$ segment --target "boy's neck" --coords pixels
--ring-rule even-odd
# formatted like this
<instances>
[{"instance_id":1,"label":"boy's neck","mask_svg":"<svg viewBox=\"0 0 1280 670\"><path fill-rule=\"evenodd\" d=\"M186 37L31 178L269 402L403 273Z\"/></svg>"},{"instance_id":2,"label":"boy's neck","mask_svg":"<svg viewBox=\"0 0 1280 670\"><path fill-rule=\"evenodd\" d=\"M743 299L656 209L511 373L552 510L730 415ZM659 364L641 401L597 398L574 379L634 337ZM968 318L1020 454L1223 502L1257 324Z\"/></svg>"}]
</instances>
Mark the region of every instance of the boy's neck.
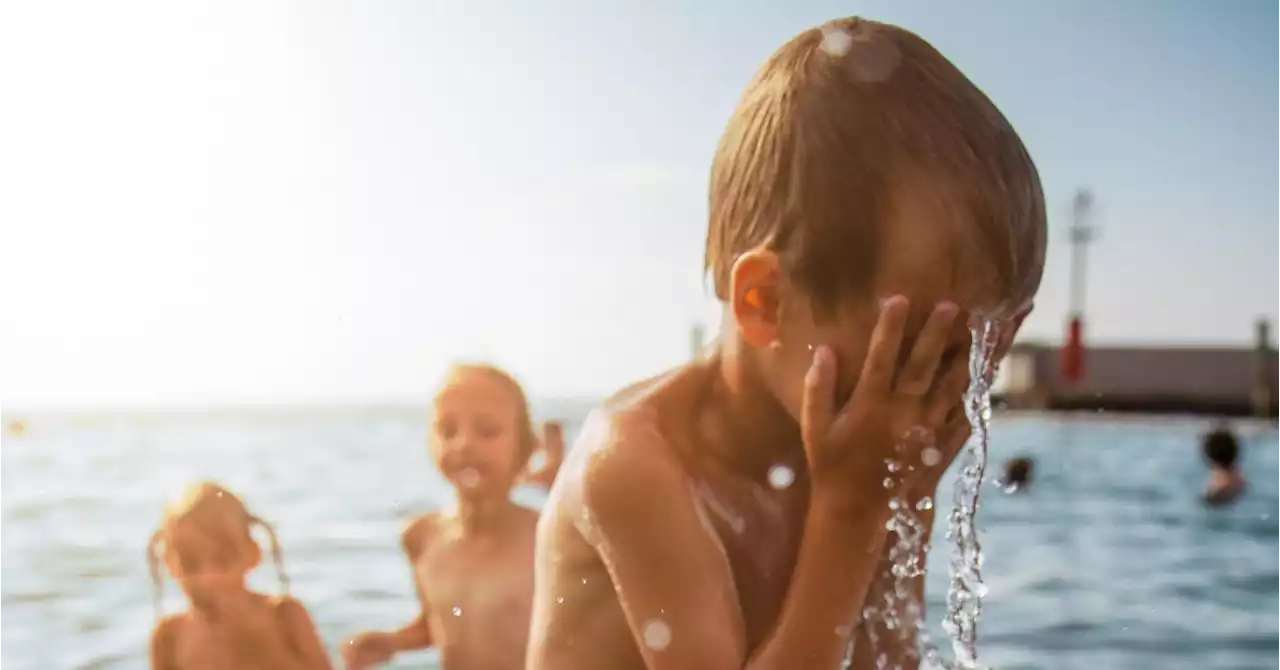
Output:
<instances>
[{"instance_id":1,"label":"boy's neck","mask_svg":"<svg viewBox=\"0 0 1280 670\"><path fill-rule=\"evenodd\" d=\"M485 533L501 526L505 521L508 513L514 505L507 497L475 497L457 496L457 515L462 527L467 534Z\"/></svg>"},{"instance_id":2,"label":"boy's neck","mask_svg":"<svg viewBox=\"0 0 1280 670\"><path fill-rule=\"evenodd\" d=\"M798 473L805 465L803 445L798 424L772 394L754 368L748 356L748 346L731 335L723 337L707 362L712 368L712 380L702 415L701 430L707 450L730 468L760 481L767 480L769 470L775 465L785 465Z\"/></svg>"}]
</instances>

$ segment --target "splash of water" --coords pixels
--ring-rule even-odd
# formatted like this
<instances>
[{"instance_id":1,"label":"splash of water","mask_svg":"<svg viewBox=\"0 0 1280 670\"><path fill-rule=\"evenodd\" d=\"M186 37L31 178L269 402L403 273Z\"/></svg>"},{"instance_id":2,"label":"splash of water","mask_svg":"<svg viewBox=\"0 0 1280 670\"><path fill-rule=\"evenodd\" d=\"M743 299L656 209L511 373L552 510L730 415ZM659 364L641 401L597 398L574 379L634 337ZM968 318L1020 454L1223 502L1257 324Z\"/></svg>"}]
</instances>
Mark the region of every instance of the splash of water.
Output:
<instances>
[{"instance_id":1,"label":"splash of water","mask_svg":"<svg viewBox=\"0 0 1280 670\"><path fill-rule=\"evenodd\" d=\"M989 319L982 319L972 326L973 343L969 362L971 383L964 397L966 415L973 429L972 436L959 455L959 469L953 495L953 507L949 515L947 535L949 550L950 584L947 596L947 611L943 626L950 639L958 668L977 668L977 623L982 611L982 600L987 590L981 575L982 552L975 525L981 485L987 461L988 431L991 414L990 391L994 351L999 332L998 323Z\"/></svg>"},{"instance_id":2,"label":"splash of water","mask_svg":"<svg viewBox=\"0 0 1280 670\"><path fill-rule=\"evenodd\" d=\"M899 648L911 649L911 636L915 636L914 655L923 661L923 667L937 667L949 670L977 670L976 626L986 588L981 575L982 552L974 523L978 507L980 487L986 464L990 407L991 364L999 332L997 322L983 319L972 327L973 343L969 362L971 382L964 396L966 417L973 429L971 438L962 449L947 533L951 579L947 597L948 609L942 625L951 642L955 661L945 659L931 639L923 622L923 605L912 590L913 582L924 575L925 527L914 511L928 511L935 505L931 498L921 498L914 510L904 498L896 496L888 503L892 514L887 526L896 539L889 552L893 585L881 594L881 600L866 607L862 614L870 642L877 651L881 648L878 622L888 634L898 637ZM923 465L932 466L940 462L941 454L936 448L926 447L921 453ZM889 670L890 658L885 653L876 653L876 670ZM901 471L903 464L891 460L885 464L889 472ZM851 667L853 648L851 644L845 656L844 667Z\"/></svg>"}]
</instances>

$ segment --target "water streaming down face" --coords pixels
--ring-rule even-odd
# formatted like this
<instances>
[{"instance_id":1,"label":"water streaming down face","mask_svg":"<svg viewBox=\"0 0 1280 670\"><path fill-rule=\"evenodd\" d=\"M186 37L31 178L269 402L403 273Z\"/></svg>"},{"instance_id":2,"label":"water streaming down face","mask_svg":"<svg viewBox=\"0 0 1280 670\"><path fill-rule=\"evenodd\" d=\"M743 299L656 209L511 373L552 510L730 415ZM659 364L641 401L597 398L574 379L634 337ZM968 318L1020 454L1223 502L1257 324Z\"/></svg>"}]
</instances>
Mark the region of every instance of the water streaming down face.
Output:
<instances>
[{"instance_id":1,"label":"water streaming down face","mask_svg":"<svg viewBox=\"0 0 1280 670\"><path fill-rule=\"evenodd\" d=\"M949 563L951 577L947 597L948 610L943 625L951 640L957 667L977 668L976 629L987 589L981 576L982 552L975 525L981 486L987 460L988 432L991 413L990 388L994 375L994 350L999 334L999 324L992 319L981 319L972 326L973 342L970 357L970 385L965 395L965 413L973 429L972 436L959 455L959 467L948 524Z\"/></svg>"},{"instance_id":2,"label":"water streaming down face","mask_svg":"<svg viewBox=\"0 0 1280 670\"><path fill-rule=\"evenodd\" d=\"M960 452L953 508L948 519L949 564L951 576L947 598L948 608L943 624L953 647L955 662L944 659L923 626L923 605L913 592L912 583L923 575L926 529L915 511L929 511L934 505L932 498L922 498L912 507L903 496L894 496L889 504L892 515L887 527L894 535L895 541L889 552L893 586L882 593L880 601L867 606L862 613L870 641L876 650L876 670L889 670L891 658L881 650L879 625L910 651L913 634L916 652L908 654L922 658L924 667L939 667L951 670L973 670L977 668L976 626L986 589L981 576L982 553L974 525L981 483L986 464L990 410L990 386L993 376L992 358L999 331L999 323L984 318L972 326L973 344L969 360L971 383L963 399L966 415L973 429L972 436ZM941 453L935 446L921 449L921 464L932 467L940 461ZM891 460L885 463L887 473L898 473L905 466L902 462ZM853 647L851 642L843 667L851 667ZM909 431L903 442L919 438L921 433ZM885 487L892 488L895 478L885 477Z\"/></svg>"}]
</instances>

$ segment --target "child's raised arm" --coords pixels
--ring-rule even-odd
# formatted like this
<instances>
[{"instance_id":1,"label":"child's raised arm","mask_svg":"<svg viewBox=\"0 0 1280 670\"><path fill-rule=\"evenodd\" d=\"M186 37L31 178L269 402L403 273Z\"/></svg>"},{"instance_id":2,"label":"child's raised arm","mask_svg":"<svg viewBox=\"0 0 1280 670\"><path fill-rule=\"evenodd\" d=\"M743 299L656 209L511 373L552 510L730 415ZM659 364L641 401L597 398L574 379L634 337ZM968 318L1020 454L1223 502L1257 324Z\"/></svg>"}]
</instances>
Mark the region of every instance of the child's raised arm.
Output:
<instances>
[{"instance_id":1,"label":"child's raised arm","mask_svg":"<svg viewBox=\"0 0 1280 670\"><path fill-rule=\"evenodd\" d=\"M542 427L542 438L540 443L545 459L541 466L532 470L527 468L520 478L522 481L545 488L550 488L563 462L565 449L562 424L558 421L546 421Z\"/></svg>"}]
</instances>

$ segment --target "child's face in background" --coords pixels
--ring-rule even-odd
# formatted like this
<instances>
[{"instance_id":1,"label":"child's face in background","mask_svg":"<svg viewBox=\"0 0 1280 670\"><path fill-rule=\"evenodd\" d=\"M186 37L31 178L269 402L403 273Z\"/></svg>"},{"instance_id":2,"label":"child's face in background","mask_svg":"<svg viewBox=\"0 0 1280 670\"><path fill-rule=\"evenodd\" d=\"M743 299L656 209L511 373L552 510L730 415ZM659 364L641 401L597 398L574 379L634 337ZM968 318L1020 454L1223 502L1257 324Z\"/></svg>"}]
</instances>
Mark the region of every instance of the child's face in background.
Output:
<instances>
[{"instance_id":1,"label":"child's face in background","mask_svg":"<svg viewBox=\"0 0 1280 670\"><path fill-rule=\"evenodd\" d=\"M210 528L189 522L178 522L173 524L167 539L165 555L166 566L189 599L194 609L216 616L222 602L243 592L246 576L260 561L260 553L257 546L247 535L247 530L234 528L229 522L226 528Z\"/></svg>"},{"instance_id":2,"label":"child's face in background","mask_svg":"<svg viewBox=\"0 0 1280 670\"><path fill-rule=\"evenodd\" d=\"M434 419L429 440L431 456L440 471L463 496L478 498L508 495L522 464L517 461L520 452L521 428L518 424L519 413L518 400L505 384L485 373L469 371L453 375L437 395L434 402Z\"/></svg>"}]
</instances>

